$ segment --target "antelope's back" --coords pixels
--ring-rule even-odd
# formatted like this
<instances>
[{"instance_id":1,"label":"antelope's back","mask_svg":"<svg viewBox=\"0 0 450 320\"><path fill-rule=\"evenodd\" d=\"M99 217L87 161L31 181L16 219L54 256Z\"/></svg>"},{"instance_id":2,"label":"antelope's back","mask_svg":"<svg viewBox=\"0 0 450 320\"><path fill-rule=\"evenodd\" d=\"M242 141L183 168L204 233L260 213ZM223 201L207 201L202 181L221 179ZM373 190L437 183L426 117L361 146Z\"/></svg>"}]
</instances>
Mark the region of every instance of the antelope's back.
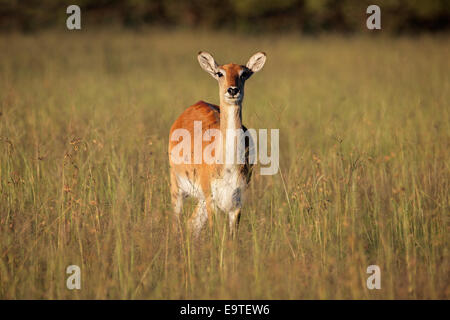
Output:
<instances>
[{"instance_id":1,"label":"antelope's back","mask_svg":"<svg viewBox=\"0 0 450 320\"><path fill-rule=\"evenodd\" d=\"M202 129L201 141L196 143L202 143L202 156L204 148L214 142L215 137L211 137L211 141L203 141L203 135L207 129L215 129L220 130L220 107L203 101L199 101L185 110L174 122L170 130L168 151L170 164L172 168L178 168L183 169L207 167L209 170L221 168L215 164L211 164L209 165L205 163L199 164L193 164L195 145L196 142L194 138L194 121L201 121ZM173 164L171 157L171 150L181 141L172 141L171 139L173 132L178 129L184 129L189 132L191 139L191 156L192 164ZM252 165L249 162L249 156L250 146L253 142L251 137L245 137L245 163L241 169L241 173L246 177L247 183L250 181ZM243 131L246 132L247 128L242 126Z\"/></svg>"},{"instance_id":2,"label":"antelope's back","mask_svg":"<svg viewBox=\"0 0 450 320\"><path fill-rule=\"evenodd\" d=\"M206 145L207 145L214 141L214 137L211 141L203 141L203 133L209 129L216 129L220 130L220 109L218 106L207 103L203 101L200 101L195 104L187 108L175 121L170 129L169 142L169 158L172 163L171 152L173 147L177 145L180 141L172 141L171 138L174 131L178 129L184 129L189 132L191 139L191 159L194 159L194 121L201 121L202 129L202 136L200 137L202 144L202 152Z\"/></svg>"}]
</instances>

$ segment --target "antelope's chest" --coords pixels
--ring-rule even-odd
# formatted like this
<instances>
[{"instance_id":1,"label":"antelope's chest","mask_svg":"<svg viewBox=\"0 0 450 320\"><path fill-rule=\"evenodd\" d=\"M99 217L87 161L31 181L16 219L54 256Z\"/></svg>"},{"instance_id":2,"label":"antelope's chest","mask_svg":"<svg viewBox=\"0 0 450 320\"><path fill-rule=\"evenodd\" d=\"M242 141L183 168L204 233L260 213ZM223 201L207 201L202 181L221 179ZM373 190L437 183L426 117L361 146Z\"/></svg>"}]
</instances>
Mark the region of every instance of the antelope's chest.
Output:
<instances>
[{"instance_id":1,"label":"antelope's chest","mask_svg":"<svg viewBox=\"0 0 450 320\"><path fill-rule=\"evenodd\" d=\"M234 166L229 168L225 168L220 176L213 180L211 183L212 200L213 200L215 206L222 210L226 212L236 209L241 208L243 204L243 198L245 189L247 185L245 180L241 173L241 168L238 166Z\"/></svg>"}]
</instances>

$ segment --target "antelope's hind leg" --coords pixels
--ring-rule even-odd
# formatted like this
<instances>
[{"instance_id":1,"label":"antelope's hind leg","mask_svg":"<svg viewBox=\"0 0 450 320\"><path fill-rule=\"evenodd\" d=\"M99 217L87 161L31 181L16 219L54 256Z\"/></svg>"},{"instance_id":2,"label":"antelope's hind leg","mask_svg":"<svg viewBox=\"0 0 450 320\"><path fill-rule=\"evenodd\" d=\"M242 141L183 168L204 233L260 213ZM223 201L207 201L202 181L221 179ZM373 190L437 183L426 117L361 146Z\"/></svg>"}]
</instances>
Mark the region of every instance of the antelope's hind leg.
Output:
<instances>
[{"instance_id":1,"label":"antelope's hind leg","mask_svg":"<svg viewBox=\"0 0 450 320\"><path fill-rule=\"evenodd\" d=\"M201 230L205 224L208 219L208 214L207 203L205 199L199 199L197 205L191 218L190 219L189 223L189 227L195 238L199 236Z\"/></svg>"},{"instance_id":2,"label":"antelope's hind leg","mask_svg":"<svg viewBox=\"0 0 450 320\"><path fill-rule=\"evenodd\" d=\"M172 170L170 173L171 186L170 186L172 209L173 207L173 214L174 220L179 226L180 220L180 215L183 207L184 199L185 198L183 193L178 184L178 182L175 174Z\"/></svg>"}]
</instances>

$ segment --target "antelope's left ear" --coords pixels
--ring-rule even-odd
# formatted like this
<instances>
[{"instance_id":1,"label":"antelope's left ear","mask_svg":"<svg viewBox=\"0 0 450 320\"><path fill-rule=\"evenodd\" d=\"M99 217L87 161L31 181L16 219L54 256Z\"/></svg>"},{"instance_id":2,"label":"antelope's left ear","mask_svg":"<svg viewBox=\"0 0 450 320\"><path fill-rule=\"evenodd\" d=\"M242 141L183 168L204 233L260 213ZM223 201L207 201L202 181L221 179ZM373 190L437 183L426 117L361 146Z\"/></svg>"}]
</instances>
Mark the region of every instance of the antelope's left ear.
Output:
<instances>
[{"instance_id":1,"label":"antelope's left ear","mask_svg":"<svg viewBox=\"0 0 450 320\"><path fill-rule=\"evenodd\" d=\"M248 68L253 72L257 72L260 70L261 70L265 63L266 59L266 54L263 52L258 52L251 57L247 63L246 66Z\"/></svg>"}]
</instances>

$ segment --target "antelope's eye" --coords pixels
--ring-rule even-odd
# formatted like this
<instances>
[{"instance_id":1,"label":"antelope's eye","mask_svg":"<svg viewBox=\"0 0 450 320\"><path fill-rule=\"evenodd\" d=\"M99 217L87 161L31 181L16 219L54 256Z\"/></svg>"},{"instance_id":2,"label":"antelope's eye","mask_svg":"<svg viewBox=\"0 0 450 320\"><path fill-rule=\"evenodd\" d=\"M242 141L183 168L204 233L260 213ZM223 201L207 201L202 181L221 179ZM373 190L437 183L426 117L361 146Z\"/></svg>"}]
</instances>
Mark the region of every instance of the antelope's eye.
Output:
<instances>
[{"instance_id":1,"label":"antelope's eye","mask_svg":"<svg viewBox=\"0 0 450 320\"><path fill-rule=\"evenodd\" d=\"M219 78L223 76L224 75L220 72L217 72L216 74Z\"/></svg>"}]
</instances>

